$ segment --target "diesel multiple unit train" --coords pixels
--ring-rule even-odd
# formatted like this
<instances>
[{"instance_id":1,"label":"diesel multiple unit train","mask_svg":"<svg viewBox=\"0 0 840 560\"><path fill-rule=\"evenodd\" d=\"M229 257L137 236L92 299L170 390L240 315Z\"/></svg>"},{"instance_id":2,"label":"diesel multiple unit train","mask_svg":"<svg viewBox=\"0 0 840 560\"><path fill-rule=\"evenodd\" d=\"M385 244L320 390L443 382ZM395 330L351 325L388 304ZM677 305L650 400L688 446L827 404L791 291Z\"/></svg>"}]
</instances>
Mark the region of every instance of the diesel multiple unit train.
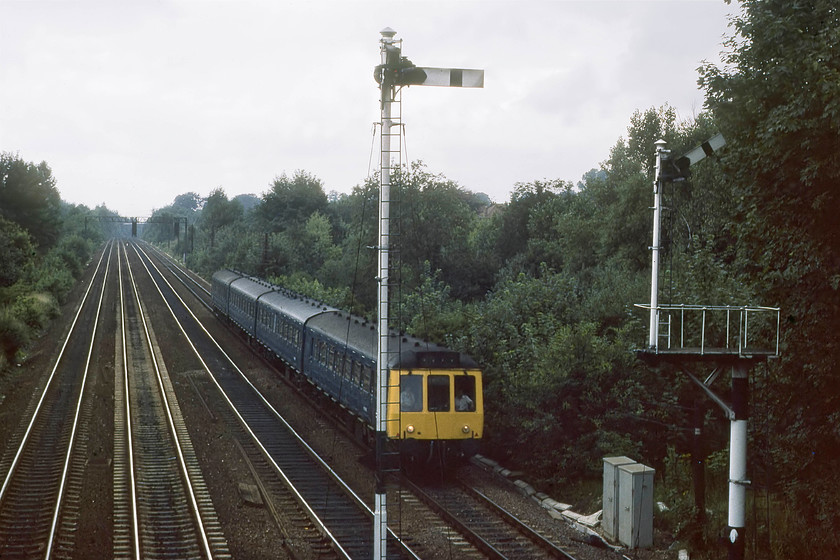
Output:
<instances>
[{"instance_id":1,"label":"diesel multiple unit train","mask_svg":"<svg viewBox=\"0 0 840 560\"><path fill-rule=\"evenodd\" d=\"M231 270L221 270L214 274L212 280L212 299L216 313L234 324L269 353L283 362L292 374L302 377L353 417L357 430L372 442L375 422L375 398L377 347L377 330L372 324L362 319L266 282ZM413 337L390 333L386 424L388 441L396 442L402 455L415 463L433 459L449 461L476 453L483 431L483 400L481 372L470 356Z\"/></svg>"}]
</instances>

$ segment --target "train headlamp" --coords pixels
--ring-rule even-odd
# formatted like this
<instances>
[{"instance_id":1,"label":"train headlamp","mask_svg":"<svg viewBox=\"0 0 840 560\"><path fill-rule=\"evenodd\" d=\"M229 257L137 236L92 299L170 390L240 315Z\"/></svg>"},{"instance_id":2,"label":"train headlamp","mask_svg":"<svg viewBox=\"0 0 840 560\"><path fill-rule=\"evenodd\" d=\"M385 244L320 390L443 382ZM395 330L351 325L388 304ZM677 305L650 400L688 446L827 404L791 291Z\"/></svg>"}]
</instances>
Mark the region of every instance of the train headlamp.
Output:
<instances>
[{"instance_id":1,"label":"train headlamp","mask_svg":"<svg viewBox=\"0 0 840 560\"><path fill-rule=\"evenodd\" d=\"M412 434L415 432L415 428L413 425L410 425L406 426L406 432L410 434Z\"/></svg>"},{"instance_id":2,"label":"train headlamp","mask_svg":"<svg viewBox=\"0 0 840 560\"><path fill-rule=\"evenodd\" d=\"M469 426L468 425L464 425L461 429L464 434L469 434L471 430Z\"/></svg>"}]
</instances>

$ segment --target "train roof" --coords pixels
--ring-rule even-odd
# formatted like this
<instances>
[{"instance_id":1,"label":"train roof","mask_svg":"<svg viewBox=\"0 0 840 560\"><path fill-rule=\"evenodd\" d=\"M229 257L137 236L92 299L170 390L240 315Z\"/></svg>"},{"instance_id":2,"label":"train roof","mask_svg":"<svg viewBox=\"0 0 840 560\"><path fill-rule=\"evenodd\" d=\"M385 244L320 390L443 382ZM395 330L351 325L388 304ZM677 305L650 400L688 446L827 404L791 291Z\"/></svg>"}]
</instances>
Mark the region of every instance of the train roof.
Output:
<instances>
[{"instance_id":1,"label":"train roof","mask_svg":"<svg viewBox=\"0 0 840 560\"><path fill-rule=\"evenodd\" d=\"M254 277L229 269L225 269L214 272L213 279L230 286L232 290L242 293L255 300L259 297L259 305L278 310L302 323L311 317L320 313L336 309L316 300L308 298L282 287Z\"/></svg>"},{"instance_id":2,"label":"train roof","mask_svg":"<svg viewBox=\"0 0 840 560\"><path fill-rule=\"evenodd\" d=\"M278 310L301 323L305 323L309 319L314 316L329 311L335 311L335 309L315 300L309 299L280 287L275 286L275 290L267 294L260 298L260 304L272 309Z\"/></svg>"},{"instance_id":3,"label":"train roof","mask_svg":"<svg viewBox=\"0 0 840 560\"><path fill-rule=\"evenodd\" d=\"M213 281L221 283L227 285L232 281L243 276L242 274L233 271L228 269L223 269L218 271L213 274Z\"/></svg>"},{"instance_id":4,"label":"train roof","mask_svg":"<svg viewBox=\"0 0 840 560\"><path fill-rule=\"evenodd\" d=\"M268 283L255 278L243 276L230 282L230 290L242 293L254 300L260 296L269 292L274 291L272 285Z\"/></svg>"},{"instance_id":5,"label":"train roof","mask_svg":"<svg viewBox=\"0 0 840 560\"><path fill-rule=\"evenodd\" d=\"M377 357L377 331L376 324L323 303L303 296L280 286L230 270L226 269L215 272L212 278L254 299L259 298L259 304L279 311L306 325L310 329L334 340L340 344L346 344L348 348L375 361ZM388 367L469 369L477 368L477 364L470 356L424 340L392 331L390 335L390 351L395 354Z\"/></svg>"},{"instance_id":6,"label":"train roof","mask_svg":"<svg viewBox=\"0 0 840 560\"><path fill-rule=\"evenodd\" d=\"M434 368L469 369L478 367L475 361L467 355L421 339L391 331L389 339L390 351L395 354L389 361L389 367L412 368ZM306 323L309 328L331 338L353 350L376 360L377 356L377 332L376 325L361 318L336 310L331 310L310 318Z\"/></svg>"}]
</instances>

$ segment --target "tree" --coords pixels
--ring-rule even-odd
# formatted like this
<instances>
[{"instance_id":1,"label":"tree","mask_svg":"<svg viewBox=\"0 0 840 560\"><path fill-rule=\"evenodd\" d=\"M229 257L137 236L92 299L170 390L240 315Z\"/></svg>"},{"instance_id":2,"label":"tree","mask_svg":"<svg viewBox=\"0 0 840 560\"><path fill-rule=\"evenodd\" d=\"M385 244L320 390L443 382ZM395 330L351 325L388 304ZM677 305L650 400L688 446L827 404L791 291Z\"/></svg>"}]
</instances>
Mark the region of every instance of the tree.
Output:
<instances>
[{"instance_id":1,"label":"tree","mask_svg":"<svg viewBox=\"0 0 840 560\"><path fill-rule=\"evenodd\" d=\"M535 181L531 183L517 183L502 216L501 233L498 238L498 244L496 249L502 260L506 261L525 251L528 243L529 221L533 209L556 196L555 191L563 188L563 181Z\"/></svg>"},{"instance_id":2,"label":"tree","mask_svg":"<svg viewBox=\"0 0 840 560\"><path fill-rule=\"evenodd\" d=\"M38 164L29 163L9 153L0 153L0 217L16 222L28 232L43 252L55 244L61 227L60 220L60 197L50 168L45 161Z\"/></svg>"},{"instance_id":3,"label":"tree","mask_svg":"<svg viewBox=\"0 0 840 560\"><path fill-rule=\"evenodd\" d=\"M744 0L741 14L732 21L737 34L727 41L723 68L707 63L701 69L700 84L707 92L707 102L728 142L722 159L734 183L742 266L766 304L783 307L783 358L769 378L756 377L755 406L766 412L773 472L797 473L786 480L784 488L800 514L801 526L791 530L801 536L796 554L827 552L830 557L840 550L836 529L840 524L836 473L840 467L840 433L835 429L840 422L840 342L840 231L835 220L840 203L840 153L837 149L840 124L840 9L835 0L805 0L793 3L783 0Z\"/></svg>"},{"instance_id":4,"label":"tree","mask_svg":"<svg viewBox=\"0 0 840 560\"><path fill-rule=\"evenodd\" d=\"M425 261L429 262L432 270L443 270L444 281L452 286L453 294L456 298L471 297L484 294L489 287L474 284L476 263L475 254L469 249L469 236L478 217L476 202L473 195L441 175L428 172L422 162L418 161L395 175L393 182L391 216L393 220L392 231L403 266L410 267L413 276L405 279L412 282L410 288L418 283Z\"/></svg>"},{"instance_id":5,"label":"tree","mask_svg":"<svg viewBox=\"0 0 840 560\"><path fill-rule=\"evenodd\" d=\"M260 204L261 200L260 198L252 194L241 194L234 197L233 200L239 203L242 207L245 214L249 213Z\"/></svg>"},{"instance_id":6,"label":"tree","mask_svg":"<svg viewBox=\"0 0 840 560\"><path fill-rule=\"evenodd\" d=\"M255 208L256 215L264 227L273 232L280 232L292 227L300 227L315 211L326 212L327 198L321 181L314 176L302 170L298 170L291 179L285 173L274 180L269 191L263 195L262 203Z\"/></svg>"},{"instance_id":7,"label":"tree","mask_svg":"<svg viewBox=\"0 0 840 560\"><path fill-rule=\"evenodd\" d=\"M210 241L210 246L213 247L217 230L242 218L243 211L241 204L236 201L230 201L222 188L217 188L210 193L202 210L199 222L202 227L209 231Z\"/></svg>"},{"instance_id":8,"label":"tree","mask_svg":"<svg viewBox=\"0 0 840 560\"><path fill-rule=\"evenodd\" d=\"M189 213L193 213L200 209L202 202L202 198L196 192L189 192L176 196L172 204L172 207L178 208Z\"/></svg>"},{"instance_id":9,"label":"tree","mask_svg":"<svg viewBox=\"0 0 840 560\"><path fill-rule=\"evenodd\" d=\"M32 265L34 250L27 232L15 223L0 217L0 262L2 266L0 270L0 287L7 287L16 283L23 275L27 267Z\"/></svg>"}]
</instances>

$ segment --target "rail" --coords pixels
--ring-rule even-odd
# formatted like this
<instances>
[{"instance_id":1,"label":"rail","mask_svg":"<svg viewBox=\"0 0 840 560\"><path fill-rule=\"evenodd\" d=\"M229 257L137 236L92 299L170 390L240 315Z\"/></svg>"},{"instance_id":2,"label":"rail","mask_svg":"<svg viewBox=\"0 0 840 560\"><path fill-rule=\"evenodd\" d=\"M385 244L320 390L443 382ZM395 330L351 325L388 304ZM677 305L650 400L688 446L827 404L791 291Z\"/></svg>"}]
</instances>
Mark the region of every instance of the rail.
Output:
<instances>
[{"instance_id":1,"label":"rail","mask_svg":"<svg viewBox=\"0 0 840 560\"><path fill-rule=\"evenodd\" d=\"M209 378L219 391L220 396L229 406L228 412L236 417L236 424L244 430L280 479L321 535L331 543L332 551L340 558L366 557L370 547L368 535L373 535L370 526L374 512L304 440L249 379L177 292L161 270L141 247L135 244L134 247L150 274L156 278L154 282L166 305ZM394 541L393 557L419 558L389 528L387 533ZM206 336L205 352L200 352L191 333L200 332ZM215 360L229 365L229 372L237 375L220 375L220 368L209 366ZM167 285L173 297L167 299L162 290L163 283ZM179 317L180 313L181 305L186 315ZM217 357L212 360L208 359L211 354ZM186 320L187 314L193 321ZM302 460L305 455L309 460Z\"/></svg>"},{"instance_id":2,"label":"rail","mask_svg":"<svg viewBox=\"0 0 840 560\"><path fill-rule=\"evenodd\" d=\"M755 356L778 357L780 337L780 308L775 307L755 306L674 304L655 307L655 319L657 323L656 345L648 350L660 354L736 355L740 357ZM635 307L651 311L650 305L636 303Z\"/></svg>"}]
</instances>

